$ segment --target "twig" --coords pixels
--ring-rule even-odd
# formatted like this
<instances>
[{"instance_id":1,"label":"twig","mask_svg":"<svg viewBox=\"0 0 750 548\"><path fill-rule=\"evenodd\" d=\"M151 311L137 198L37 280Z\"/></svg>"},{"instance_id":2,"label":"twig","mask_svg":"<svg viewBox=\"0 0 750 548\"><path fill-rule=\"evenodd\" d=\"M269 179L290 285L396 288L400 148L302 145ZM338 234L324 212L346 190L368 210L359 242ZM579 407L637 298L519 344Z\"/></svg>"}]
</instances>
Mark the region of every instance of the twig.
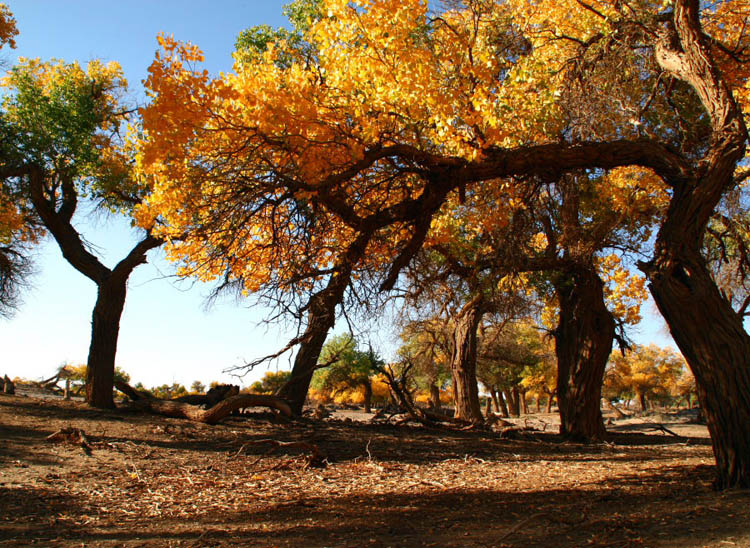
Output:
<instances>
[{"instance_id":1,"label":"twig","mask_svg":"<svg viewBox=\"0 0 750 548\"><path fill-rule=\"evenodd\" d=\"M511 535L525 525L526 525L535 519L544 515L543 511L538 513L536 513L521 521L512 527L503 535L495 540L498 542L503 540Z\"/></svg>"}]
</instances>

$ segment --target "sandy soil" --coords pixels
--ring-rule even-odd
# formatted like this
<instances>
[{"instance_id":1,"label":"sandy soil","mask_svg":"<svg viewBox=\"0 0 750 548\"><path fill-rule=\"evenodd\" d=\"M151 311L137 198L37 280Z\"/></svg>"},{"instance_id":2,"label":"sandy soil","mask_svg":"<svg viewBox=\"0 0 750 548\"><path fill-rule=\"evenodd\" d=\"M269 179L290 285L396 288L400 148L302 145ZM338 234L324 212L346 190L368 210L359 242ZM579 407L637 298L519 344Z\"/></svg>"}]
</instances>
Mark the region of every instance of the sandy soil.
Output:
<instances>
[{"instance_id":1,"label":"sandy soil","mask_svg":"<svg viewBox=\"0 0 750 548\"><path fill-rule=\"evenodd\" d=\"M734 491L717 494L710 489L713 457L705 429L668 415L613 422L611 443L600 445L565 444L554 433L555 416L537 415L515 421L542 429L514 440L501 439L498 433L431 430L422 427L373 425L356 419L368 418L352 410L330 420L277 423L270 413L230 419L215 427L121 410L105 412L86 408L82 403L0 395L0 546L138 546L381 547L422 546L563 547L596 546L713 547L750 546L750 493ZM63 428L82 430L89 444L85 448L76 436L54 442L45 438ZM309 456L312 445L327 457L323 467L311 466ZM278 447L268 440L304 443ZM660 423L680 437L655 429Z\"/></svg>"}]
</instances>

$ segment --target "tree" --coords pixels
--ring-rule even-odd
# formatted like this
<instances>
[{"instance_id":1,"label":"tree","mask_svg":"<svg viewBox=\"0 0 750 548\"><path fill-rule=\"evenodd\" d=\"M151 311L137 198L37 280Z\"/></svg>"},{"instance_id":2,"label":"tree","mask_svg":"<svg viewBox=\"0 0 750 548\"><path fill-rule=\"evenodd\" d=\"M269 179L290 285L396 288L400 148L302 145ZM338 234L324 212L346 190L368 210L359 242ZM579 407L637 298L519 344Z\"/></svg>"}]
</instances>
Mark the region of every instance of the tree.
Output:
<instances>
[{"instance_id":1,"label":"tree","mask_svg":"<svg viewBox=\"0 0 750 548\"><path fill-rule=\"evenodd\" d=\"M629 165L653 171L669 190L669 199L650 258L638 265L649 279L651 292L696 377L717 456L718 487L750 485L750 443L747 439L750 338L709 274L701 251L708 222L721 198L739 182L734 172L745 156L747 133L742 109L747 100L746 26L742 22L746 0L705 7L695 0L632 4L612 1L472 2L430 18L424 1L406 0L395 8L389 0L364 0L358 3L330 0L324 3L325 16L304 36L316 49L315 63L299 57L289 65L275 64L281 55L296 55L281 44L219 81L186 68L177 45L159 61L152 87L160 108L154 110L153 147L177 160L172 168L154 172L163 195L161 215L179 202L171 194L192 191L185 182L208 181L204 195L247 205L249 181L276 197L281 189L318 206L362 238L386 233L388 228L412 228L408 235L392 230L383 289L391 288L400 271L423 242L432 217L449 195L483 181L523 180L586 170L594 173ZM182 213L186 219L210 218L209 209ZM184 177L185 166L202 168L194 179ZM731 406L721 406L729 386ZM206 158L232 158L232 165ZM581 100L572 103L559 100L567 95ZM606 74L618 76L606 86Z\"/></svg>"},{"instance_id":2,"label":"tree","mask_svg":"<svg viewBox=\"0 0 750 548\"><path fill-rule=\"evenodd\" d=\"M291 372L287 371L269 371L264 374L261 380L254 382L250 387L250 392L258 394L276 394L289 380L291 376Z\"/></svg>"},{"instance_id":3,"label":"tree","mask_svg":"<svg viewBox=\"0 0 750 548\"><path fill-rule=\"evenodd\" d=\"M428 319L409 322L403 329L401 334L402 344L396 352L400 359L413 365L413 376L419 388L425 390L429 393L429 406L439 412L441 405L441 390L450 379L450 362L451 350L450 335L446 328L445 323L438 319Z\"/></svg>"},{"instance_id":4,"label":"tree","mask_svg":"<svg viewBox=\"0 0 750 548\"><path fill-rule=\"evenodd\" d=\"M373 390L372 389L372 378L378 364L383 362L372 350L366 352L358 350L356 341L351 334L343 334L332 338L324 345L320 355L319 369L314 374L311 386L319 391L327 391L333 395L338 392L349 389L364 388L364 407L366 412L371 412Z\"/></svg>"},{"instance_id":5,"label":"tree","mask_svg":"<svg viewBox=\"0 0 750 548\"><path fill-rule=\"evenodd\" d=\"M146 252L160 245L161 241L147 233L114 268L107 268L90 250L74 225L74 216L81 198L90 197L111 211L128 210L144 197L144 189L132 177L127 150L119 137L120 126L128 120L128 112L120 101L127 88L118 64L91 61L85 69L76 63L66 64L61 61L43 63L37 60L26 60L12 69L4 82L9 91L3 102L3 155L0 170L4 186L12 188L15 195L33 205L34 215L56 241L67 261L97 285L97 297L92 316L92 332L87 365L87 402L94 407L113 407L113 386L119 322L124 305L128 278L133 269L146 261Z\"/></svg>"},{"instance_id":6,"label":"tree","mask_svg":"<svg viewBox=\"0 0 750 548\"><path fill-rule=\"evenodd\" d=\"M195 380L192 384L190 389L191 393L200 394L204 393L206 389L205 385L200 381L199 380Z\"/></svg>"},{"instance_id":7,"label":"tree","mask_svg":"<svg viewBox=\"0 0 750 548\"><path fill-rule=\"evenodd\" d=\"M642 411L647 411L647 401L659 399L666 400L670 395L670 390L684 370L682 357L670 349L662 349L652 344L648 346L635 345L630 351L623 353L614 352L610 358L610 366L607 376L607 386L610 397L620 398L631 394L637 398Z\"/></svg>"}]
</instances>

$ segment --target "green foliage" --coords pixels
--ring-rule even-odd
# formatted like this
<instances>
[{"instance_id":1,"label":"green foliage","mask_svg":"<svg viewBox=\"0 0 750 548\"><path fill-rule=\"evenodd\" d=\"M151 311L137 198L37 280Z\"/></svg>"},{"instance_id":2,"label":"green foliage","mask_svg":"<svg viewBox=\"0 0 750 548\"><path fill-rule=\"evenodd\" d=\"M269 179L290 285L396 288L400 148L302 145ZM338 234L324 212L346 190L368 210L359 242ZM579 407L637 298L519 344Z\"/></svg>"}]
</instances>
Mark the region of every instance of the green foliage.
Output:
<instances>
[{"instance_id":1,"label":"green foliage","mask_svg":"<svg viewBox=\"0 0 750 548\"><path fill-rule=\"evenodd\" d=\"M150 390L153 396L162 399L173 399L188 394L187 389L182 385L178 383L174 383L170 385L165 384L155 387Z\"/></svg>"},{"instance_id":2,"label":"green foliage","mask_svg":"<svg viewBox=\"0 0 750 548\"><path fill-rule=\"evenodd\" d=\"M250 393L263 394L275 394L291 377L291 371L269 371L264 374L262 379L253 383L249 388Z\"/></svg>"},{"instance_id":3,"label":"green foliage","mask_svg":"<svg viewBox=\"0 0 750 548\"><path fill-rule=\"evenodd\" d=\"M488 387L495 387L499 389L510 389L521 384L526 378L542 374L545 370L549 370L550 363L554 363L544 339L544 334L531 323L523 321L509 323L500 329L496 328L486 329L483 333L477 365L477 379Z\"/></svg>"},{"instance_id":4,"label":"green foliage","mask_svg":"<svg viewBox=\"0 0 750 548\"><path fill-rule=\"evenodd\" d=\"M112 63L106 65L98 61L91 61L85 69L76 63L67 64L60 60L44 63L37 60L26 60L10 70L3 84L9 91L3 101L3 116L0 124L2 160L6 169L34 166L43 170L46 175L57 179L57 183L77 184L79 194L113 198L111 189L120 188L130 181L130 173L119 136L120 125L128 119L121 101L128 88L119 65Z\"/></svg>"},{"instance_id":5,"label":"green foliage","mask_svg":"<svg viewBox=\"0 0 750 548\"><path fill-rule=\"evenodd\" d=\"M313 23L321 17L321 0L296 0L284 6L283 13L288 19L292 26L292 30L284 28L274 28L267 25L257 25L241 31L235 42L236 58L243 63L251 63L260 59L273 43L286 42L290 49L308 58L312 53L311 46L305 42L303 36ZM294 57L284 53L277 61L280 66L287 67L291 65Z\"/></svg>"},{"instance_id":6,"label":"green foliage","mask_svg":"<svg viewBox=\"0 0 750 548\"><path fill-rule=\"evenodd\" d=\"M370 386L371 378L375 372L375 368L384 363L371 347L366 351L359 350L355 339L349 334L343 334L331 338L324 346L321 352L318 363L322 368L316 371L311 382L311 388L320 392L327 392L332 395L339 391L356 388L362 386Z\"/></svg>"},{"instance_id":7,"label":"green foliage","mask_svg":"<svg viewBox=\"0 0 750 548\"><path fill-rule=\"evenodd\" d=\"M191 393L199 394L203 394L206 390L206 386L201 382L199 380L195 380L192 384L190 389Z\"/></svg>"}]
</instances>

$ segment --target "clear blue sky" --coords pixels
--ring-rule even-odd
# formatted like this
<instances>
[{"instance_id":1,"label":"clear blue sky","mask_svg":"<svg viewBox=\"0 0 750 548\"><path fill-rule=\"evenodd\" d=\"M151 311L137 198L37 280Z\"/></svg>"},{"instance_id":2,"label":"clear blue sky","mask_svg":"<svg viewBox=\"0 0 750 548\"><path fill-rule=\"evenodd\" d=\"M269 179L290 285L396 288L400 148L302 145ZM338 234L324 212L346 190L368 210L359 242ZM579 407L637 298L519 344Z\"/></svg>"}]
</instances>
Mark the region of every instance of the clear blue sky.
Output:
<instances>
[{"instance_id":1,"label":"clear blue sky","mask_svg":"<svg viewBox=\"0 0 750 548\"><path fill-rule=\"evenodd\" d=\"M205 67L213 73L231 70L233 45L238 32L250 26L263 23L275 26L284 24L280 0L136 0L122 1L64 0L5 0L19 23L18 49L4 51L5 63L13 64L18 56L85 61L96 58L120 62L137 98L142 99L141 83L154 56L157 33L164 32L199 45L206 55ZM221 303L209 312L203 311L203 300L210 288L164 278L172 272L169 265L152 252L149 264L139 267L132 276L121 325L117 364L131 374L134 380L150 385L177 382L188 384L194 380L231 380L220 372L225 368L269 353L285 343L287 335L277 327L255 328L265 312L232 302ZM95 297L95 285L72 268L62 258L55 242L48 242L37 252L37 272L33 290L25 295L23 308L10 320L0 320L0 372L30 378L49 377L62 362L85 363L88 350L91 312ZM86 238L95 245L108 266L114 266L136 239L125 221L79 215L77 221ZM261 368L253 378L266 371ZM288 366L285 360L278 367Z\"/></svg>"},{"instance_id":2,"label":"clear blue sky","mask_svg":"<svg viewBox=\"0 0 750 548\"><path fill-rule=\"evenodd\" d=\"M277 26L284 24L281 7L287 0L133 0L125 1L61 0L5 0L18 20L18 49L5 52L6 62L12 64L18 56L85 61L96 58L119 61L137 97L142 98L141 85L156 50L156 36L160 31L197 44L206 54L205 68L214 73L230 70L234 39L242 29L261 23ZM149 264L139 267L131 278L126 305L121 324L117 364L146 385L178 382L188 385L193 381L232 380L222 369L270 353L284 344L289 335L278 326L257 326L266 312L242 303L224 302L205 312L202 306L209 287L169 279L172 267L152 252ZM85 363L88 350L91 312L95 296L95 285L72 268L62 258L55 242L48 242L39 249L33 290L26 294L22 309L10 320L0 319L0 373L29 378L50 377L62 362ZM102 219L83 214L76 219L87 240L94 243L107 265L112 266L124 255L135 240L125 220ZM669 339L650 303L643 307L649 318L634 336L639 343L669 344ZM267 369L261 368L244 379L247 385ZM388 347L389 332L373 338ZM277 367L288 368L288 360L282 360Z\"/></svg>"}]
</instances>

